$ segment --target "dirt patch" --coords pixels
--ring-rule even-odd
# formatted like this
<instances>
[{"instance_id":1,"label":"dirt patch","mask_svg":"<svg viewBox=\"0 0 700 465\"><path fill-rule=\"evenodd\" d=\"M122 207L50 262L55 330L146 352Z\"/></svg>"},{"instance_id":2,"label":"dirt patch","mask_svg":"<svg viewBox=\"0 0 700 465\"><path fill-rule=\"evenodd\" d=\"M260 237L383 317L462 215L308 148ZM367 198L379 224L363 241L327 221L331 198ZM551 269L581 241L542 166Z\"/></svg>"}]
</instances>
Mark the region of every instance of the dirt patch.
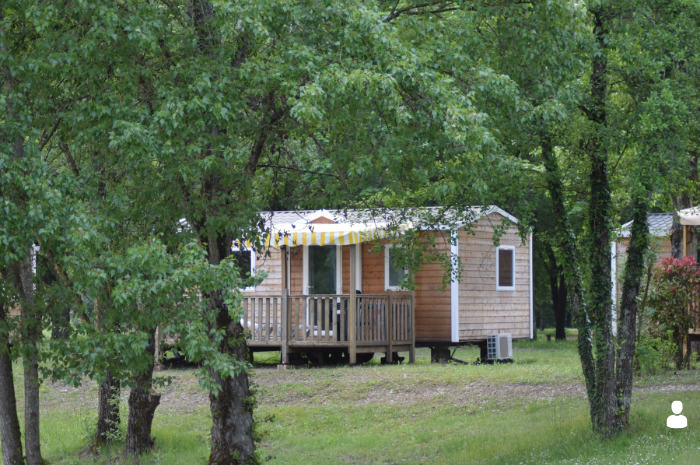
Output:
<instances>
[{"instance_id":1,"label":"dirt patch","mask_svg":"<svg viewBox=\"0 0 700 465\"><path fill-rule=\"evenodd\" d=\"M470 405L487 399L507 402L530 399L549 399L565 397L578 397L583 398L587 395L583 383L499 383L473 382L462 385L450 383L431 382L411 376L385 378L381 374L369 373L361 375L341 372L332 378L320 376L312 372L299 371L275 377L275 372L259 373L254 378L260 389L259 402L263 405L275 406L339 404L360 406L369 405L385 405L389 404L408 405L430 402L457 405ZM658 392L700 391L700 384L679 384L665 384L635 388L634 392L640 394Z\"/></svg>"},{"instance_id":2,"label":"dirt patch","mask_svg":"<svg viewBox=\"0 0 700 465\"><path fill-rule=\"evenodd\" d=\"M429 380L415 375L384 372L343 370L300 370L289 372L265 369L257 369L251 378L253 384L257 386L259 404L267 406L321 405L409 405L425 403L438 403L447 405L464 406L491 400L508 403L519 400L585 397L586 393L583 383L502 383L472 382L461 385L452 383L448 384L439 379ZM175 372L172 384L159 390L161 397L159 410L192 411L210 406L208 393L202 390L192 371ZM84 411L97 411L97 388L94 382L87 382L77 388L56 383L46 384L42 393L42 411L80 409ZM664 392L700 391L700 384L669 383L635 388L637 394ZM130 389L123 389L120 396L123 402L127 401Z\"/></svg>"}]
</instances>

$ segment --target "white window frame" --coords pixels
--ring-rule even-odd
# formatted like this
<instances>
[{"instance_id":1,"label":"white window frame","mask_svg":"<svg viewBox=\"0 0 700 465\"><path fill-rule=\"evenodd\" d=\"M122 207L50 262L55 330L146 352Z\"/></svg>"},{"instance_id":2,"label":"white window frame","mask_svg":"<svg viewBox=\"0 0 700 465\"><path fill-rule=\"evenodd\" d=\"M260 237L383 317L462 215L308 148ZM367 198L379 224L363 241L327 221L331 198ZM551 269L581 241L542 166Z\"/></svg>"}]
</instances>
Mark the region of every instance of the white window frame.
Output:
<instances>
[{"instance_id":1,"label":"white window frame","mask_svg":"<svg viewBox=\"0 0 700 465\"><path fill-rule=\"evenodd\" d=\"M251 267L250 274L251 272L251 277L255 277L256 263L256 257L255 250L251 248L252 249L242 249L236 246L232 246L232 252L236 253L237 252L246 251L246 250L250 252L250 261ZM239 290L245 292L255 292L255 286L249 286Z\"/></svg>"},{"instance_id":2,"label":"white window frame","mask_svg":"<svg viewBox=\"0 0 700 465\"><path fill-rule=\"evenodd\" d=\"M515 280L516 276L515 267L515 246L509 245L502 245L496 248L496 255L495 259L496 265L496 270L495 274L496 282L496 291L515 291ZM500 250L512 250L512 286L499 286L499 258Z\"/></svg>"},{"instance_id":3,"label":"white window frame","mask_svg":"<svg viewBox=\"0 0 700 465\"><path fill-rule=\"evenodd\" d=\"M301 247L303 251L302 258L302 291L303 295L311 295L309 292L309 247L316 247L315 245L309 246L305 245ZM336 294L342 294L342 246L336 245Z\"/></svg>"},{"instance_id":4,"label":"white window frame","mask_svg":"<svg viewBox=\"0 0 700 465\"><path fill-rule=\"evenodd\" d=\"M390 273L389 275L390 267L390 249L396 245L391 244L387 244L385 247L384 273L385 281L385 290L387 291L391 290L392 291L406 291L407 289L400 286L390 286ZM404 273L408 274L408 270L404 269Z\"/></svg>"}]
</instances>

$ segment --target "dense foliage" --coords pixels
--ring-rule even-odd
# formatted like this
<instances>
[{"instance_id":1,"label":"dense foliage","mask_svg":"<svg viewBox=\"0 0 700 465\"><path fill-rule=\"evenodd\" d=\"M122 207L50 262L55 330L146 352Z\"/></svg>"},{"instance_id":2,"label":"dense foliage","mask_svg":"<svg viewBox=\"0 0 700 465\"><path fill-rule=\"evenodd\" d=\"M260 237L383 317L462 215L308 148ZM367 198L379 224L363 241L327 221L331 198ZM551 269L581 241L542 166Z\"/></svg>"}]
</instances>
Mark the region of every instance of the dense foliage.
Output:
<instances>
[{"instance_id":1,"label":"dense foliage","mask_svg":"<svg viewBox=\"0 0 700 465\"><path fill-rule=\"evenodd\" d=\"M219 0L108 1L104 0L31 2L12 0L0 2L0 295L0 430L5 463L41 464L39 387L44 375L76 384L86 377L100 381L100 406L95 445L111 439L120 413L111 399L122 385L132 387L126 446L131 455L151 448L150 422L160 399L153 391L154 335L159 325L179 338L189 359L202 362L201 381L211 392L212 430L211 464L256 462L248 359L237 305L242 282L230 257L233 239L251 239L260 253L261 209L362 207L397 224L416 214L414 207L442 205L460 213L447 221L442 210L424 223L459 221L467 206L497 204L519 217L523 239L535 228L537 253L547 272L561 337L567 308L580 332L578 342L594 430L608 435L628 424L637 305L649 242L646 215L653 209L669 209L677 198L691 198L697 177L699 7L692 2L644 0L573 2L323 0L242 2ZM617 344L613 336L609 245L617 223L635 219L625 270ZM405 234L402 261L415 270L427 255L445 261L446 281L460 274L458 261L413 234ZM12 359L21 357L25 374L24 452L12 382ZM495 243L504 225L494 225Z\"/></svg>"}]
</instances>

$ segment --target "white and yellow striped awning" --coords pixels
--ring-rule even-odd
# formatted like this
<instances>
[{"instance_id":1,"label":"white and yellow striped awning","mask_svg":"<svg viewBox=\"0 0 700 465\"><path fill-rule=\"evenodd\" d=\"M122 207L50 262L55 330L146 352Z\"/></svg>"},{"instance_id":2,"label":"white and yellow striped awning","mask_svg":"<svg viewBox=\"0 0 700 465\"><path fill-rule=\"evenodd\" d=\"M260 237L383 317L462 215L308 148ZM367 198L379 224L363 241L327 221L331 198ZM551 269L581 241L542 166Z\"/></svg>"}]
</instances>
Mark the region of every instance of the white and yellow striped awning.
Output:
<instances>
[{"instance_id":1,"label":"white and yellow striped awning","mask_svg":"<svg viewBox=\"0 0 700 465\"><path fill-rule=\"evenodd\" d=\"M282 245L290 246L315 245L321 246L328 245L351 245L386 238L393 234L400 234L414 227L411 222L391 228L385 223L364 224L349 224L345 223L329 224L316 224L296 225L286 224L274 225L271 231L264 236L263 244L267 247L271 246L278 247ZM245 244L249 248L253 246L252 241L248 240Z\"/></svg>"},{"instance_id":2,"label":"white and yellow striped awning","mask_svg":"<svg viewBox=\"0 0 700 465\"><path fill-rule=\"evenodd\" d=\"M695 226L700 225L700 207L693 207L678 211L677 213L680 218L680 224L685 225L691 225Z\"/></svg>"}]
</instances>

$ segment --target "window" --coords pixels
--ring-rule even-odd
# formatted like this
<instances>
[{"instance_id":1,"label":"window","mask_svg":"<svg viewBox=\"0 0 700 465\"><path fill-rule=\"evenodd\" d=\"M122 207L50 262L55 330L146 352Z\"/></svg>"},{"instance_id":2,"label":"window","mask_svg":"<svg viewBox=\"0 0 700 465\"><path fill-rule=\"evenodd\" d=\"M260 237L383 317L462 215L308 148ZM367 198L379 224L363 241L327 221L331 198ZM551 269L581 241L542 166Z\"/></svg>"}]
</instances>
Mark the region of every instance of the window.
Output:
<instances>
[{"instance_id":1,"label":"window","mask_svg":"<svg viewBox=\"0 0 700 465\"><path fill-rule=\"evenodd\" d=\"M406 290L400 286L408 270L398 267L396 257L397 253L391 253L396 249L391 245L385 245L385 289L395 291Z\"/></svg>"},{"instance_id":2,"label":"window","mask_svg":"<svg viewBox=\"0 0 700 465\"><path fill-rule=\"evenodd\" d=\"M254 250L242 249L234 246L232 253L235 263L239 269L241 277L244 281L255 274L255 254ZM244 288L245 291L253 291L255 290L254 286Z\"/></svg>"},{"instance_id":3,"label":"window","mask_svg":"<svg viewBox=\"0 0 700 465\"><path fill-rule=\"evenodd\" d=\"M496 262L496 270L497 290L515 290L515 263L514 246L501 246L496 249L497 253Z\"/></svg>"}]
</instances>

